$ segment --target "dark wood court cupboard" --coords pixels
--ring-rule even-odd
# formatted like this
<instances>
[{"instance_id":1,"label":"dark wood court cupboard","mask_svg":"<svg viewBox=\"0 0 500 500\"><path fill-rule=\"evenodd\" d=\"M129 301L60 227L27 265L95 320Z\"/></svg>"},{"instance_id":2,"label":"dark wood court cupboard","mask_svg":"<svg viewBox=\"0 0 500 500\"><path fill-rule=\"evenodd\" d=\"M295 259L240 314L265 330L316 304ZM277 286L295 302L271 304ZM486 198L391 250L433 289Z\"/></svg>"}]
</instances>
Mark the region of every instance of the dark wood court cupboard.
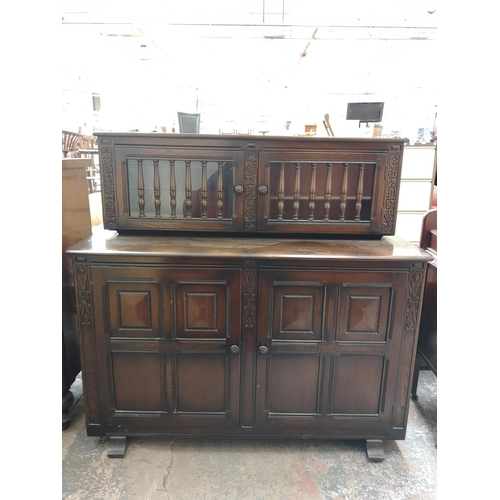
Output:
<instances>
[{"instance_id":1,"label":"dark wood court cupboard","mask_svg":"<svg viewBox=\"0 0 500 500\"><path fill-rule=\"evenodd\" d=\"M383 440L405 438L425 269L430 256L416 246L394 236L404 140L144 134L98 133L101 167L104 225L109 231L81 240L67 251L73 258L80 339L87 434L110 437L109 457L124 456L127 436L148 435L347 438L366 439L368 456L374 460L383 459Z\"/></svg>"}]
</instances>

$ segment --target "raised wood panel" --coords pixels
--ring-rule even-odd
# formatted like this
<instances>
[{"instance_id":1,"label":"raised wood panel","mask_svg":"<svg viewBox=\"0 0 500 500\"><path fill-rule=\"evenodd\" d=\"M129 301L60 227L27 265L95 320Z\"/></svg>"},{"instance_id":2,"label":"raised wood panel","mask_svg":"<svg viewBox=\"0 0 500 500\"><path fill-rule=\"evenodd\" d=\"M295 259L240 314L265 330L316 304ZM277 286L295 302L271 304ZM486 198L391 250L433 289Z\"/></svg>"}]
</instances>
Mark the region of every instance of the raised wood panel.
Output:
<instances>
[{"instance_id":1,"label":"raised wood panel","mask_svg":"<svg viewBox=\"0 0 500 500\"><path fill-rule=\"evenodd\" d=\"M225 339L228 335L228 328L227 319L230 315L230 301L228 295L228 282L208 282L201 280L195 283L176 282L174 286L175 314L175 338L214 338Z\"/></svg>"},{"instance_id":2,"label":"raised wood panel","mask_svg":"<svg viewBox=\"0 0 500 500\"><path fill-rule=\"evenodd\" d=\"M227 394L229 371L227 364L227 357L225 353L213 354L178 354L175 359L175 376L176 412L205 413L224 413L228 407Z\"/></svg>"},{"instance_id":3,"label":"raised wood panel","mask_svg":"<svg viewBox=\"0 0 500 500\"><path fill-rule=\"evenodd\" d=\"M334 360L331 405L329 413L347 415L377 415L380 410L381 392L384 381L384 357L372 355L341 355Z\"/></svg>"},{"instance_id":4,"label":"raised wood panel","mask_svg":"<svg viewBox=\"0 0 500 500\"><path fill-rule=\"evenodd\" d=\"M273 318L272 339L303 340L321 340L322 334L323 307L325 290L321 285L317 285L306 283L302 286L296 286L284 284L277 284L274 288L274 292L272 310Z\"/></svg>"},{"instance_id":5,"label":"raised wood panel","mask_svg":"<svg viewBox=\"0 0 500 500\"><path fill-rule=\"evenodd\" d=\"M119 282L108 282L108 300L109 310L110 332L111 337L131 337L146 338L144 337L156 338L160 336L160 296L158 284L120 281Z\"/></svg>"},{"instance_id":6,"label":"raised wood panel","mask_svg":"<svg viewBox=\"0 0 500 500\"><path fill-rule=\"evenodd\" d=\"M388 330L388 323L390 315L391 297L392 288L391 284L378 286L369 285L345 285L341 288L340 297L337 333L337 341L386 341Z\"/></svg>"},{"instance_id":7,"label":"raised wood panel","mask_svg":"<svg viewBox=\"0 0 500 500\"><path fill-rule=\"evenodd\" d=\"M154 353L135 353L113 352L112 357L112 382L114 398L114 405L116 410L133 411L157 411L164 410L163 389L163 381L161 365L161 355Z\"/></svg>"},{"instance_id":8,"label":"raised wood panel","mask_svg":"<svg viewBox=\"0 0 500 500\"><path fill-rule=\"evenodd\" d=\"M146 328L151 329L151 298L149 292L122 292L118 292L119 316L119 328Z\"/></svg>"},{"instance_id":9,"label":"raised wood panel","mask_svg":"<svg viewBox=\"0 0 500 500\"><path fill-rule=\"evenodd\" d=\"M268 408L271 413L288 414L317 414L319 410L318 403L321 382L320 357L316 356L296 355L271 356L268 369L269 391L269 399Z\"/></svg>"}]
</instances>

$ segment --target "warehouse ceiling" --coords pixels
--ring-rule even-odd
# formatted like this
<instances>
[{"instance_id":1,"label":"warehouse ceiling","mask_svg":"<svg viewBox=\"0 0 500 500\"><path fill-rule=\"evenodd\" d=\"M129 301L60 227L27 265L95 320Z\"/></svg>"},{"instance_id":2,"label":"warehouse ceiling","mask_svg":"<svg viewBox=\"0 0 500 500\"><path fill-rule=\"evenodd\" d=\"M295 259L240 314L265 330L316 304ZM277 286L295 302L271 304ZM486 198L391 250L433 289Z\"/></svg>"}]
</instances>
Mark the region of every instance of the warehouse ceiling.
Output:
<instances>
[{"instance_id":1,"label":"warehouse ceiling","mask_svg":"<svg viewBox=\"0 0 500 500\"><path fill-rule=\"evenodd\" d=\"M241 89L253 89L271 85L281 88L295 87L335 94L366 94L399 90L411 92L432 88L434 64L433 52L437 35L437 3L433 1L393 0L336 2L324 0L224 0L175 2L146 0L130 2L115 0L62 0L62 40L66 56L64 91L75 85L77 79L93 89L114 85L121 79L138 82L146 78L151 86L163 85L192 86L219 89L235 86Z\"/></svg>"}]
</instances>

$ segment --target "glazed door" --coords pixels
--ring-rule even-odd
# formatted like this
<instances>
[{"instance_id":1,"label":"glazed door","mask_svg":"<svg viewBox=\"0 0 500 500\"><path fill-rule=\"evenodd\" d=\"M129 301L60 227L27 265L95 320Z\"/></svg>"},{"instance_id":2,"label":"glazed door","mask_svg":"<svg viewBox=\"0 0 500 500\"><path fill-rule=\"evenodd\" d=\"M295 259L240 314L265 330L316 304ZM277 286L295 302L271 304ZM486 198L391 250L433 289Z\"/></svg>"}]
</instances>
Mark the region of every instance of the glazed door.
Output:
<instances>
[{"instance_id":1,"label":"glazed door","mask_svg":"<svg viewBox=\"0 0 500 500\"><path fill-rule=\"evenodd\" d=\"M233 231L242 229L243 215L243 153L239 151L190 148L164 148L117 147L115 150L116 176L118 227L125 229L141 229L145 230L164 229L187 231Z\"/></svg>"},{"instance_id":2,"label":"glazed door","mask_svg":"<svg viewBox=\"0 0 500 500\"><path fill-rule=\"evenodd\" d=\"M257 226L260 231L285 232L353 234L368 234L381 231L381 210L387 154L346 151L281 152L261 152L259 156L258 185L258 217Z\"/></svg>"},{"instance_id":3,"label":"glazed door","mask_svg":"<svg viewBox=\"0 0 500 500\"><path fill-rule=\"evenodd\" d=\"M388 425L391 418L391 403L396 388L398 349L402 332L392 325L402 325L401 317L407 273L374 271L352 272L337 271L263 270L259 274L257 380L256 405L258 426L279 432L280 428L295 428L297 432L313 435L326 427L347 436L354 427L376 430Z\"/></svg>"},{"instance_id":4,"label":"glazed door","mask_svg":"<svg viewBox=\"0 0 500 500\"><path fill-rule=\"evenodd\" d=\"M239 413L240 347L240 269L154 267L103 267L95 265L92 269L95 314L96 349L102 402L112 433L129 427L136 433L142 429L146 432L164 431L171 426L176 432L195 427L226 427L237 426Z\"/></svg>"}]
</instances>

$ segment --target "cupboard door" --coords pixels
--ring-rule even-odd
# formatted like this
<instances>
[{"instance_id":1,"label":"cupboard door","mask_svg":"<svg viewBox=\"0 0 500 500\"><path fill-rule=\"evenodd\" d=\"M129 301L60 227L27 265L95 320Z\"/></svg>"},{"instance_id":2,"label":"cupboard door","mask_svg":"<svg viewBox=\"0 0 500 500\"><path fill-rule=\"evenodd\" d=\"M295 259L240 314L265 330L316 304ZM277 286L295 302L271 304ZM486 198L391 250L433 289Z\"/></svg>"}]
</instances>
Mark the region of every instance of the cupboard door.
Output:
<instances>
[{"instance_id":1,"label":"cupboard door","mask_svg":"<svg viewBox=\"0 0 500 500\"><path fill-rule=\"evenodd\" d=\"M389 425L391 417L391 402L396 388L398 349L402 333L401 318L407 272L366 271L351 273L342 271L262 270L259 276L259 306L256 406L257 410L257 425L261 427L293 427L314 434L318 428L342 429L347 436L355 421L365 420L364 427L374 429Z\"/></svg>"},{"instance_id":2,"label":"cupboard door","mask_svg":"<svg viewBox=\"0 0 500 500\"><path fill-rule=\"evenodd\" d=\"M303 232L349 234L367 234L381 231L381 212L387 154L364 153L349 151L336 151L284 152L260 152L258 178L259 189L257 226L260 231L285 232Z\"/></svg>"},{"instance_id":3,"label":"cupboard door","mask_svg":"<svg viewBox=\"0 0 500 500\"><path fill-rule=\"evenodd\" d=\"M95 308L96 351L99 361L100 390L104 408L112 428L125 425L133 419L150 432L169 426L176 428L195 425L200 427L237 426L239 417L239 406L241 318L239 295L241 277L238 269L155 267L107 267L93 266L92 273Z\"/></svg>"},{"instance_id":4,"label":"cupboard door","mask_svg":"<svg viewBox=\"0 0 500 500\"><path fill-rule=\"evenodd\" d=\"M116 147L114 151L116 167L116 186L118 203L114 208L107 203L105 207L106 213L116 208L119 228L152 230L157 229L168 229L186 231L232 231L242 229L243 223L243 153L239 151L171 148L165 147L149 148ZM111 218L105 216L105 222Z\"/></svg>"}]
</instances>

